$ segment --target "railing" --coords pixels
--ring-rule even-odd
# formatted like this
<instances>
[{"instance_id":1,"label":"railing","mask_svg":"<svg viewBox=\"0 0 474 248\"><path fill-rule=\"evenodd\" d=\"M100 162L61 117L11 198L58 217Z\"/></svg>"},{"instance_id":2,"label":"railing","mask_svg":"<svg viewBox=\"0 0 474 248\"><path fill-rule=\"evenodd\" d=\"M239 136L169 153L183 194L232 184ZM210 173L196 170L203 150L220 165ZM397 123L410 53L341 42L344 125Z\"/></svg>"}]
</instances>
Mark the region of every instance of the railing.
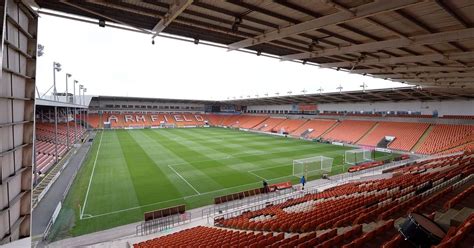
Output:
<instances>
[{"instance_id":1,"label":"railing","mask_svg":"<svg viewBox=\"0 0 474 248\"><path fill-rule=\"evenodd\" d=\"M292 187L287 189L279 190L272 192L256 195L252 197L247 197L237 200L227 202L219 204L215 204L209 207L202 209L201 213L203 218L206 217L208 218L213 215L220 214L229 210L235 209L241 207L246 206L265 201L284 195L290 194L296 191Z\"/></svg>"},{"instance_id":2,"label":"railing","mask_svg":"<svg viewBox=\"0 0 474 248\"><path fill-rule=\"evenodd\" d=\"M176 226L191 222L191 212L186 212L182 214L171 215L169 216L143 222L136 227L136 235L146 235L155 233L172 228Z\"/></svg>"},{"instance_id":3,"label":"railing","mask_svg":"<svg viewBox=\"0 0 474 248\"><path fill-rule=\"evenodd\" d=\"M268 206L280 204L292 199L297 199L309 194L314 194L318 192L316 188L311 190L305 191L296 191L292 193L283 196L266 202L257 204L252 206L243 208L215 216L212 220L214 225L216 224L216 220L222 219L226 219L238 216L246 212L259 210L268 207ZM208 223L209 221L211 216L208 216Z\"/></svg>"}]
</instances>

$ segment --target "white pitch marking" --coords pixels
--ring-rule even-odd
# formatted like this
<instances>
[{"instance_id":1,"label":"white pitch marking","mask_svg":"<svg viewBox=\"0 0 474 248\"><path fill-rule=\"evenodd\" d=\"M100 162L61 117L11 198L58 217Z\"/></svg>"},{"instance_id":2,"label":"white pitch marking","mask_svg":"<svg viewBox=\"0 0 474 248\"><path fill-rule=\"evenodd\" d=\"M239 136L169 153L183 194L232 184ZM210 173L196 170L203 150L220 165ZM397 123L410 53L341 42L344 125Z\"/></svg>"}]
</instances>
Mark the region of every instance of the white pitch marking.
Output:
<instances>
[{"instance_id":1,"label":"white pitch marking","mask_svg":"<svg viewBox=\"0 0 474 248\"><path fill-rule=\"evenodd\" d=\"M199 195L201 195L201 193L191 184L181 175L170 165L167 166L176 174L185 182Z\"/></svg>"},{"instance_id":2,"label":"white pitch marking","mask_svg":"<svg viewBox=\"0 0 474 248\"><path fill-rule=\"evenodd\" d=\"M102 130L101 136L98 147L96 155L93 166L93 168L86 193L86 194L83 205L82 212L80 215L80 218L81 220L84 214L84 210L85 210L88 197L89 192L95 169L101 145L103 135L103 131Z\"/></svg>"},{"instance_id":3,"label":"white pitch marking","mask_svg":"<svg viewBox=\"0 0 474 248\"><path fill-rule=\"evenodd\" d=\"M267 179L256 174L251 171L247 171L248 173L253 175L266 181L267 181Z\"/></svg>"},{"instance_id":4,"label":"white pitch marking","mask_svg":"<svg viewBox=\"0 0 474 248\"><path fill-rule=\"evenodd\" d=\"M221 189L218 190L210 191L198 194L195 194L179 198L172 199L164 201L152 203L144 205L114 211L106 213L95 215L87 215L91 217L83 218L84 219L90 219L108 215L116 214L117 213L124 212L141 208L156 205L163 203L186 199L198 196L200 196L214 193L231 189L236 188L238 188L251 185L259 184L262 182L252 182L254 183L250 183ZM289 176L285 176L276 178L268 179L268 181L276 180L278 179L290 177L295 177L292 175L287 175Z\"/></svg>"}]
</instances>

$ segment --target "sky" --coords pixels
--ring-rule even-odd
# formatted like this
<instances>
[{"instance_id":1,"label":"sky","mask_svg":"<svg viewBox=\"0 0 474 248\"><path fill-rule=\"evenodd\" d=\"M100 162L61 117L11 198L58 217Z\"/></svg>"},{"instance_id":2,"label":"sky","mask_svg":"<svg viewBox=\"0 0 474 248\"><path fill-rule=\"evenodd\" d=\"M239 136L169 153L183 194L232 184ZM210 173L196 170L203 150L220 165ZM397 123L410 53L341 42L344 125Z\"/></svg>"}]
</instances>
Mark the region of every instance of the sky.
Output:
<instances>
[{"instance_id":1,"label":"sky","mask_svg":"<svg viewBox=\"0 0 474 248\"><path fill-rule=\"evenodd\" d=\"M407 86L400 83L307 65L235 51L230 52L225 49L160 37L155 38L155 46L151 42L151 35L142 34L108 27L103 28L96 25L41 14L39 21L38 43L44 46L44 55L37 59L37 87L42 96L53 84L53 72L52 67L54 60L62 65L62 71L56 73L57 92L65 92L65 73L73 74L69 81L69 92L72 92L72 80L77 80L87 88L87 95L96 95L215 100L254 97L273 96L277 93L287 95L290 90L294 94L302 94L303 89L308 93L317 93L322 86L324 92L338 91L337 86L342 85L343 91L360 90L361 83L366 83L369 89Z\"/></svg>"}]
</instances>

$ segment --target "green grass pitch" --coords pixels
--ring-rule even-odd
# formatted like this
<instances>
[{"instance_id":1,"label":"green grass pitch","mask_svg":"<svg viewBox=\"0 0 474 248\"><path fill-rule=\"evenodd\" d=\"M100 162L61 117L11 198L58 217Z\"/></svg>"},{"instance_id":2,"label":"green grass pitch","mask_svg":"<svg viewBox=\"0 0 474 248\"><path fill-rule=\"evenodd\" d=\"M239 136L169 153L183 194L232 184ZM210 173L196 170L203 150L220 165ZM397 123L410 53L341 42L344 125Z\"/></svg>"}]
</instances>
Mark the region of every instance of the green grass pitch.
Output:
<instances>
[{"instance_id":1,"label":"green grass pitch","mask_svg":"<svg viewBox=\"0 0 474 248\"><path fill-rule=\"evenodd\" d=\"M342 173L343 153L350 148L282 137L218 128L195 128L193 129L164 129L114 130L98 132L92 148L65 201L61 212L52 232L54 238L80 235L143 220L143 212L183 204L189 209L212 204L214 197L260 187L264 178L271 184L291 180L295 184L300 180L292 175L292 160L321 155L334 158L332 174ZM390 155L377 152L376 156L385 158Z\"/></svg>"}]
</instances>

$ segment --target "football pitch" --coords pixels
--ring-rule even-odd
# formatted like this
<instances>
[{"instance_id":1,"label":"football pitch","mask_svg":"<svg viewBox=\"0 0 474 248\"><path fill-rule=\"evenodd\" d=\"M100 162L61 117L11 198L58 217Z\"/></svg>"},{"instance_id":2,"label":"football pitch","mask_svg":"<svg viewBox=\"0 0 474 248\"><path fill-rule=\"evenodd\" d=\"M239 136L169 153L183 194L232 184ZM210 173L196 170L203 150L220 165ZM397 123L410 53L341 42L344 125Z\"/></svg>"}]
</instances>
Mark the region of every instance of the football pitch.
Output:
<instances>
[{"instance_id":1,"label":"football pitch","mask_svg":"<svg viewBox=\"0 0 474 248\"><path fill-rule=\"evenodd\" d=\"M324 156L334 158L331 174L343 173L343 158L345 151L351 148L302 140L221 128L193 128L191 129L162 129L116 130L101 131L96 134L93 145L64 202L63 207L53 231L55 237L75 236L143 220L143 212L183 204L189 209L212 204L215 197L254 188L261 187L263 179L271 183L290 181L296 183L300 180L292 175L292 160L317 156ZM377 158L387 158L392 155L376 153Z\"/></svg>"}]
</instances>

